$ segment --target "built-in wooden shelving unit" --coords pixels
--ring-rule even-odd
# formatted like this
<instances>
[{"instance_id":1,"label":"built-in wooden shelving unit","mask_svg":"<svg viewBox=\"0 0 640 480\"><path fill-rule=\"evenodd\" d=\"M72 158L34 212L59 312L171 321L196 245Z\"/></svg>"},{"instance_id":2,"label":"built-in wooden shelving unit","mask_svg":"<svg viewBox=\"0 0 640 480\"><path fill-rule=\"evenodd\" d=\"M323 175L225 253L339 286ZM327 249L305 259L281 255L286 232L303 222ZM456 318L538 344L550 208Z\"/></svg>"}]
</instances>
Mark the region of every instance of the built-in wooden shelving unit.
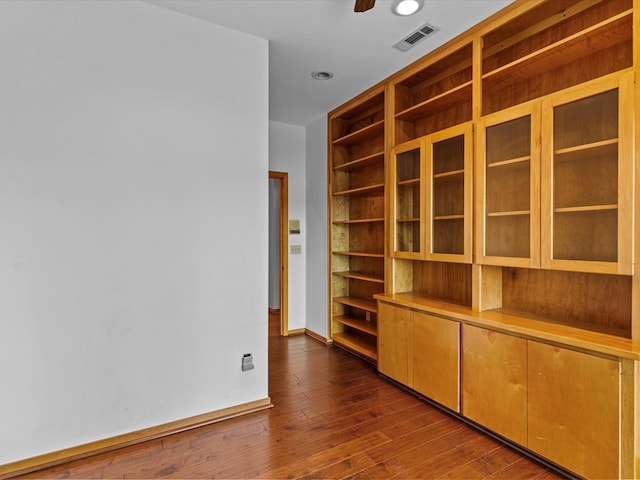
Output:
<instances>
[{"instance_id":1,"label":"built-in wooden shelving unit","mask_svg":"<svg viewBox=\"0 0 640 480\"><path fill-rule=\"evenodd\" d=\"M586 478L640 478L640 257L640 54L640 0L517 0L498 13L329 114L329 143L331 258L331 340L377 363L381 373L555 464Z\"/></svg>"}]
</instances>

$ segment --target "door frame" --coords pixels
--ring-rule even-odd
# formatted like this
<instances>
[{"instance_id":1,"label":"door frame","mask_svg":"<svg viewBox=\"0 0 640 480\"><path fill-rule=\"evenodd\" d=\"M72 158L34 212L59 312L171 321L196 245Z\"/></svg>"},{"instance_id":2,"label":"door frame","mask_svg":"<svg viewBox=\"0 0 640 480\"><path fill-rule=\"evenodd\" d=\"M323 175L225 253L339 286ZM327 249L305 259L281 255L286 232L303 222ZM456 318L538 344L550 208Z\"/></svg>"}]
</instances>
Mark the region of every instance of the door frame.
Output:
<instances>
[{"instance_id":1,"label":"door frame","mask_svg":"<svg viewBox=\"0 0 640 480\"><path fill-rule=\"evenodd\" d=\"M280 334L287 337L289 332L288 327L288 172L269 171L269 179L274 179L278 181L279 187L279 197L278 201L279 217L279 258L280 262L279 283L280 326Z\"/></svg>"}]
</instances>

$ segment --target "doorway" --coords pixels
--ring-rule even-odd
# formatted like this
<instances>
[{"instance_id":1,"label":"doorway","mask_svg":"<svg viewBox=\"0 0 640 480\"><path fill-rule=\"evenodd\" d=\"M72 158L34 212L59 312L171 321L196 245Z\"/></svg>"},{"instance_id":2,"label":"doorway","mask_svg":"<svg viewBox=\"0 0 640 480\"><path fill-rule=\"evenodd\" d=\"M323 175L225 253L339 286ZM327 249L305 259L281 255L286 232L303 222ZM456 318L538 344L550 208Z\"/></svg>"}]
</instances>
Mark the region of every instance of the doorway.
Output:
<instances>
[{"instance_id":1,"label":"doorway","mask_svg":"<svg viewBox=\"0 0 640 480\"><path fill-rule=\"evenodd\" d=\"M280 336L288 336L288 174L284 172L269 171L269 319L278 312L280 321Z\"/></svg>"}]
</instances>

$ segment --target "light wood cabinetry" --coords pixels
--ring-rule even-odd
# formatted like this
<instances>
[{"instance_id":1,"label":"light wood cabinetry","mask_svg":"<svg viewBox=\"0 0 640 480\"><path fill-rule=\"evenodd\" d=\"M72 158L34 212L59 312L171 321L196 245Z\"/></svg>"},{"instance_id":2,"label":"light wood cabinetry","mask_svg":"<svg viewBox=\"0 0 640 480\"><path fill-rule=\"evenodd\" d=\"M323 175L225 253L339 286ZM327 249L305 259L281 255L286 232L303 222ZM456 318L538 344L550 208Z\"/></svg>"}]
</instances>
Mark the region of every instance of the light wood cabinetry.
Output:
<instances>
[{"instance_id":1,"label":"light wood cabinetry","mask_svg":"<svg viewBox=\"0 0 640 480\"><path fill-rule=\"evenodd\" d=\"M586 478L620 478L622 464L631 465L621 454L622 432L622 359L581 352L465 324L462 327L462 402L464 415L501 435Z\"/></svg>"},{"instance_id":2,"label":"light wood cabinetry","mask_svg":"<svg viewBox=\"0 0 640 480\"><path fill-rule=\"evenodd\" d=\"M621 76L616 75L593 81L588 84L549 96L542 101L542 251L541 260L543 268L631 275L633 259L633 149L632 95L633 73L628 73Z\"/></svg>"},{"instance_id":3,"label":"light wood cabinetry","mask_svg":"<svg viewBox=\"0 0 640 480\"><path fill-rule=\"evenodd\" d=\"M471 219L472 215L472 183L473 131L471 123L466 123L398 145L392 151L392 168L388 178L392 189L390 195L390 208L393 218L393 254L395 258L471 263L472 255Z\"/></svg>"},{"instance_id":4,"label":"light wood cabinetry","mask_svg":"<svg viewBox=\"0 0 640 480\"><path fill-rule=\"evenodd\" d=\"M530 267L601 273L632 274L633 174L631 105L625 101L631 94L632 73L602 78L547 97L483 117L479 121L479 132L477 160L477 228L478 264Z\"/></svg>"},{"instance_id":5,"label":"light wood cabinetry","mask_svg":"<svg viewBox=\"0 0 640 480\"><path fill-rule=\"evenodd\" d=\"M463 414L470 419L523 446L527 446L527 340L488 329L464 324L462 328L462 396Z\"/></svg>"},{"instance_id":6,"label":"light wood cabinetry","mask_svg":"<svg viewBox=\"0 0 640 480\"><path fill-rule=\"evenodd\" d=\"M460 326L459 322L416 311L414 317L413 389L435 401L456 412L460 410L459 378L460 372Z\"/></svg>"},{"instance_id":7,"label":"light wood cabinetry","mask_svg":"<svg viewBox=\"0 0 640 480\"><path fill-rule=\"evenodd\" d=\"M413 310L400 308L379 302L379 326L378 349L380 353L377 367L379 372L407 386L413 386L413 352L414 348L413 329Z\"/></svg>"},{"instance_id":8,"label":"light wood cabinetry","mask_svg":"<svg viewBox=\"0 0 640 480\"><path fill-rule=\"evenodd\" d=\"M547 322L498 311L477 312L469 308L409 294L379 294L381 320L392 330L397 318L403 325L403 347L398 348L385 333L380 336L381 345L385 342L400 368L380 372L432 399L445 398L437 385L447 385L459 401L461 415L553 463L585 478L637 478L637 386L640 379L640 344L629 339L577 329L558 324L550 328ZM441 381L431 377L429 382L436 391L419 387L419 364L432 364L432 371L448 376ZM428 360L416 361L420 351L431 352ZM387 351L380 346L380 366L386 361ZM457 342L459 358L447 347ZM419 333L419 324L430 326L424 333ZM459 379L459 385L452 384L452 379Z\"/></svg>"},{"instance_id":9,"label":"light wood cabinetry","mask_svg":"<svg viewBox=\"0 0 640 480\"><path fill-rule=\"evenodd\" d=\"M332 176L330 201L332 238L332 336L337 344L348 338L377 338L377 353L371 344L369 358L377 358L380 372L530 451L580 475L640 478L640 249L640 35L640 0L517 0L492 17L409 66L329 115Z\"/></svg>"},{"instance_id":10,"label":"light wood cabinetry","mask_svg":"<svg viewBox=\"0 0 640 480\"><path fill-rule=\"evenodd\" d=\"M514 9L525 7L521 12L507 16L482 35L482 114L486 115L576 85L628 68L633 66L633 0L592 1L588 0L554 0L529 2L529 9L521 1Z\"/></svg>"},{"instance_id":11,"label":"light wood cabinetry","mask_svg":"<svg viewBox=\"0 0 640 480\"><path fill-rule=\"evenodd\" d=\"M379 355L378 370L383 374L454 411L459 411L460 401L459 389L460 355L460 326L459 322L420 312L379 302Z\"/></svg>"},{"instance_id":12,"label":"light wood cabinetry","mask_svg":"<svg viewBox=\"0 0 640 480\"><path fill-rule=\"evenodd\" d=\"M472 117L472 43L468 43L452 51L438 56L426 65L418 64L396 79L392 80L394 100L393 104L395 133L394 144L399 144L470 121Z\"/></svg>"},{"instance_id":13,"label":"light wood cabinetry","mask_svg":"<svg viewBox=\"0 0 640 480\"><path fill-rule=\"evenodd\" d=\"M390 198L393 215L393 248L394 256L398 258L423 258L425 245L425 191L424 187L426 158L424 142L420 140L415 140L396 147L393 151L391 156L393 163L389 180L392 187Z\"/></svg>"},{"instance_id":14,"label":"light wood cabinetry","mask_svg":"<svg viewBox=\"0 0 640 480\"><path fill-rule=\"evenodd\" d=\"M409 292L470 306L472 301L472 250L473 170L472 166L473 150L473 130L471 122L467 122L404 143L393 148L391 157L397 160L409 152L421 161L419 180L411 183L414 193L413 199L420 197L419 212L414 212L412 225L414 242L420 241L419 246L410 250L399 246L409 244L405 236L408 214L406 205L402 207L401 187L396 165L389 175L391 187L389 209L392 227L389 290L399 292Z\"/></svg>"},{"instance_id":15,"label":"light wood cabinetry","mask_svg":"<svg viewBox=\"0 0 640 480\"><path fill-rule=\"evenodd\" d=\"M408 150L420 150L421 164L420 182L414 184L421 194L420 214L412 217L413 233L411 249L404 247L408 242L400 236L401 228L407 229L402 202L397 194L397 177L392 169L389 175L391 187L388 211L391 228L389 239L391 260L387 263L389 273L387 291L415 293L466 305L472 304L473 216L473 112L474 70L473 66L474 42L468 41L437 53L429 63L418 62L392 78L389 85L387 115L391 120L386 137L392 147L391 159Z\"/></svg>"},{"instance_id":16,"label":"light wood cabinetry","mask_svg":"<svg viewBox=\"0 0 640 480\"><path fill-rule=\"evenodd\" d=\"M478 127L478 153L476 157L477 199L476 209L477 233L477 262L482 264L530 267L540 267L540 144L539 140L540 124L539 104L528 103L480 119Z\"/></svg>"},{"instance_id":17,"label":"light wood cabinetry","mask_svg":"<svg viewBox=\"0 0 640 480\"><path fill-rule=\"evenodd\" d=\"M427 231L428 247L426 253L427 260L446 262L472 263L472 237L471 232L473 193L473 130L471 122L467 122L430 135L425 139L427 158L427 199L428 203L427 220Z\"/></svg>"},{"instance_id":18,"label":"light wood cabinetry","mask_svg":"<svg viewBox=\"0 0 640 480\"><path fill-rule=\"evenodd\" d=\"M600 78L506 110L482 117L479 121L477 162L476 233L477 261L481 270L486 265L512 267L486 271L493 290L491 302L477 301L479 310L499 308L547 318L551 321L612 334L630 337L633 323L632 286L634 243L634 202L633 115L630 102L633 73L625 71ZM522 124L520 130L511 128L514 121ZM535 153L528 156L528 147Z\"/></svg>"},{"instance_id":19,"label":"light wood cabinetry","mask_svg":"<svg viewBox=\"0 0 640 480\"><path fill-rule=\"evenodd\" d=\"M586 478L620 478L621 412L621 362L616 359L605 358L536 342L529 342L528 405L528 448Z\"/></svg>"}]
</instances>

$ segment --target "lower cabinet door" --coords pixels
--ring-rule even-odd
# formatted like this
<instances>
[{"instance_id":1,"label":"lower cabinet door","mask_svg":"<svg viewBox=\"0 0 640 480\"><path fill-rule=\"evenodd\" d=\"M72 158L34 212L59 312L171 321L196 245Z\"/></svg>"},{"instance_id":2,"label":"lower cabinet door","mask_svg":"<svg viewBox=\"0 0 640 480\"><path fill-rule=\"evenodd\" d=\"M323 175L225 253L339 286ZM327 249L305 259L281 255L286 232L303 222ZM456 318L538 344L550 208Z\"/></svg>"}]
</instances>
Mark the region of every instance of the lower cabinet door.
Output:
<instances>
[{"instance_id":1,"label":"lower cabinet door","mask_svg":"<svg viewBox=\"0 0 640 480\"><path fill-rule=\"evenodd\" d=\"M465 324L462 328L462 412L466 417L523 446L527 445L527 341L521 338L512 336Z\"/></svg>"},{"instance_id":2,"label":"lower cabinet door","mask_svg":"<svg viewBox=\"0 0 640 480\"><path fill-rule=\"evenodd\" d=\"M412 387L411 357L413 352L413 311L405 308L395 307L385 303L378 302L378 360L377 364L379 372L407 386Z\"/></svg>"},{"instance_id":3,"label":"lower cabinet door","mask_svg":"<svg viewBox=\"0 0 640 480\"><path fill-rule=\"evenodd\" d=\"M619 478L620 432L621 365L619 361L599 357L536 342L529 340L529 401L528 412L529 424L528 445L530 449L586 478Z\"/></svg>"},{"instance_id":4,"label":"lower cabinet door","mask_svg":"<svg viewBox=\"0 0 640 480\"><path fill-rule=\"evenodd\" d=\"M459 413L460 402L459 388L460 326L458 322L414 311L414 356L413 360L414 390L447 407Z\"/></svg>"}]
</instances>

